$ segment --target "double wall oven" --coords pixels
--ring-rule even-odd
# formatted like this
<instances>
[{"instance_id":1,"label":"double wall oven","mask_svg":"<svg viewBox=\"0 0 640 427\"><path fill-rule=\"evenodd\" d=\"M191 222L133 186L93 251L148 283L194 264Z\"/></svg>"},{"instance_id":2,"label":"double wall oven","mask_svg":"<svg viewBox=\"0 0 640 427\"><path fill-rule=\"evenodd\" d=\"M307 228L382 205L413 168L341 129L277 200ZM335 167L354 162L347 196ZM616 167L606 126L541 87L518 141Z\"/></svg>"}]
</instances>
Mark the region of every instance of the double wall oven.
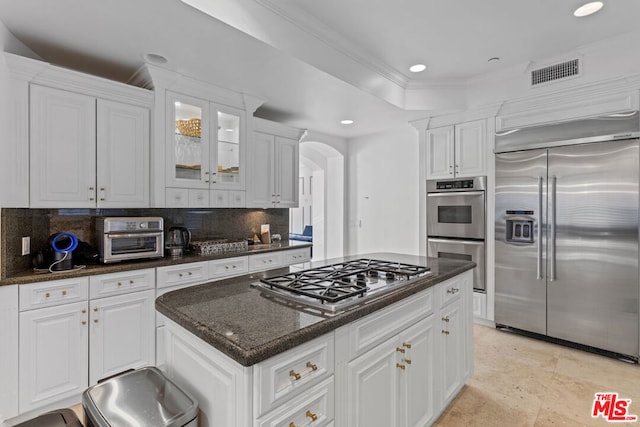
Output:
<instances>
[{"instance_id":1,"label":"double wall oven","mask_svg":"<svg viewBox=\"0 0 640 427\"><path fill-rule=\"evenodd\" d=\"M432 257L445 257L472 261L476 263L477 267L474 271L474 290L486 292L485 255L485 239L486 227L485 216L486 202L485 198L486 184L486 177L470 178L433 180L427 180L427 256Z\"/></svg>"}]
</instances>

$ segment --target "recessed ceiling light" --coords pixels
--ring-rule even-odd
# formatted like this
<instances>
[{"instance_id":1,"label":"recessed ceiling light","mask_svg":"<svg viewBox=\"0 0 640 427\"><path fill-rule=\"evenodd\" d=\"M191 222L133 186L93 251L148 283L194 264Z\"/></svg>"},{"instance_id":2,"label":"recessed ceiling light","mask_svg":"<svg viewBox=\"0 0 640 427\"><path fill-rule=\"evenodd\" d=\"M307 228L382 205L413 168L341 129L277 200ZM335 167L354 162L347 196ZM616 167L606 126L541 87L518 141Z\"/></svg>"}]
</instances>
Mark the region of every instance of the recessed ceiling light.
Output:
<instances>
[{"instance_id":1,"label":"recessed ceiling light","mask_svg":"<svg viewBox=\"0 0 640 427\"><path fill-rule=\"evenodd\" d=\"M600 10L603 6L603 2L591 2L583 5L578 8L574 11L574 16L578 17L582 17L590 15Z\"/></svg>"},{"instance_id":2,"label":"recessed ceiling light","mask_svg":"<svg viewBox=\"0 0 640 427\"><path fill-rule=\"evenodd\" d=\"M354 123L354 121L349 119L344 119L346 120L342 120L340 123L345 125L349 125Z\"/></svg>"},{"instance_id":3,"label":"recessed ceiling light","mask_svg":"<svg viewBox=\"0 0 640 427\"><path fill-rule=\"evenodd\" d=\"M159 65L164 64L168 62L167 58L161 55L152 53L146 53L148 54L144 54L144 59L148 62Z\"/></svg>"},{"instance_id":4,"label":"recessed ceiling light","mask_svg":"<svg viewBox=\"0 0 640 427\"><path fill-rule=\"evenodd\" d=\"M424 71L426 69L426 65L422 64L416 64L414 65L413 65L408 69L412 72L416 73Z\"/></svg>"}]
</instances>

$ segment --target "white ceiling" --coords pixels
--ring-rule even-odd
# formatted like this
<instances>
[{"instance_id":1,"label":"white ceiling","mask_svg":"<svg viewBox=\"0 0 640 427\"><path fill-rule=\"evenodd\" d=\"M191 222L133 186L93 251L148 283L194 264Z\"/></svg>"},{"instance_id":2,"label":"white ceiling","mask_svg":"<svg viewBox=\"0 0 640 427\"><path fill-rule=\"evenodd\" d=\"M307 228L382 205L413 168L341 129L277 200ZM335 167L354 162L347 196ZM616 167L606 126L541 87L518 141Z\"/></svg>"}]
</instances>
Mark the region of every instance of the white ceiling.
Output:
<instances>
[{"instance_id":1,"label":"white ceiling","mask_svg":"<svg viewBox=\"0 0 640 427\"><path fill-rule=\"evenodd\" d=\"M422 100L412 103L413 110L405 110L407 93L415 88L451 87L461 89L474 77L568 52L597 41L636 31L640 14L640 0L609 0L598 14L578 20L571 13L582 2L574 0L321 0L188 0L213 12L215 19L178 0L0 0L0 20L12 33L45 61L119 80L124 82L144 63L144 53L161 54L168 58L167 68L267 100L258 115L296 126L347 138L390 129L449 107L432 99L428 90L421 92ZM420 61L428 66L425 72L415 75L407 71L408 66ZM339 123L342 118L351 118L357 122L349 127ZM490 57L500 57L500 61L487 62Z\"/></svg>"}]
</instances>

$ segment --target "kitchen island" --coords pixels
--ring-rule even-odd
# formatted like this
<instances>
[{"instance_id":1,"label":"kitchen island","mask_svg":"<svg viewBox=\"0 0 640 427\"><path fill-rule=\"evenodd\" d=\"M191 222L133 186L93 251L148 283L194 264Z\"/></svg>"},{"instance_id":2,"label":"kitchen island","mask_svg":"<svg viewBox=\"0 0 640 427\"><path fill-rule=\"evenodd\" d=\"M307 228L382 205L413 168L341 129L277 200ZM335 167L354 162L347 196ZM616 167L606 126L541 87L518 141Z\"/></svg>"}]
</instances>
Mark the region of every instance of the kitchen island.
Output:
<instances>
[{"instance_id":1,"label":"kitchen island","mask_svg":"<svg viewBox=\"0 0 640 427\"><path fill-rule=\"evenodd\" d=\"M297 268L292 267L238 277L167 293L156 300L156 309L167 318L166 373L197 398L201 409L201 425L247 426L252 425L321 425L352 426L427 425L432 423L463 386L472 371L471 310L472 286L471 269L476 265L469 262L384 253L362 255L312 264L311 267L359 258L372 258L428 266L432 273L408 281L393 291L342 312L328 313L296 306L265 294L253 285L261 278L286 273Z\"/></svg>"}]
</instances>

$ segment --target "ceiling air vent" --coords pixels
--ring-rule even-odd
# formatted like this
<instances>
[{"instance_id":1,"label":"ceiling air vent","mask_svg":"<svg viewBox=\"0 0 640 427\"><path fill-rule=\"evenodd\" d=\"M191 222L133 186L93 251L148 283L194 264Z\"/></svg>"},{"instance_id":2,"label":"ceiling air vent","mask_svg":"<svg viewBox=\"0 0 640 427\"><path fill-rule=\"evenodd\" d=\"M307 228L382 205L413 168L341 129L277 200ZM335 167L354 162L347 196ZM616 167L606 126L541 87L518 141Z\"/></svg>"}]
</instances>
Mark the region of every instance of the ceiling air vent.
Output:
<instances>
[{"instance_id":1,"label":"ceiling air vent","mask_svg":"<svg viewBox=\"0 0 640 427\"><path fill-rule=\"evenodd\" d=\"M573 59L568 61L556 64L535 70L531 71L531 86L534 86L545 83L579 75L580 73L580 68L579 59Z\"/></svg>"}]
</instances>

